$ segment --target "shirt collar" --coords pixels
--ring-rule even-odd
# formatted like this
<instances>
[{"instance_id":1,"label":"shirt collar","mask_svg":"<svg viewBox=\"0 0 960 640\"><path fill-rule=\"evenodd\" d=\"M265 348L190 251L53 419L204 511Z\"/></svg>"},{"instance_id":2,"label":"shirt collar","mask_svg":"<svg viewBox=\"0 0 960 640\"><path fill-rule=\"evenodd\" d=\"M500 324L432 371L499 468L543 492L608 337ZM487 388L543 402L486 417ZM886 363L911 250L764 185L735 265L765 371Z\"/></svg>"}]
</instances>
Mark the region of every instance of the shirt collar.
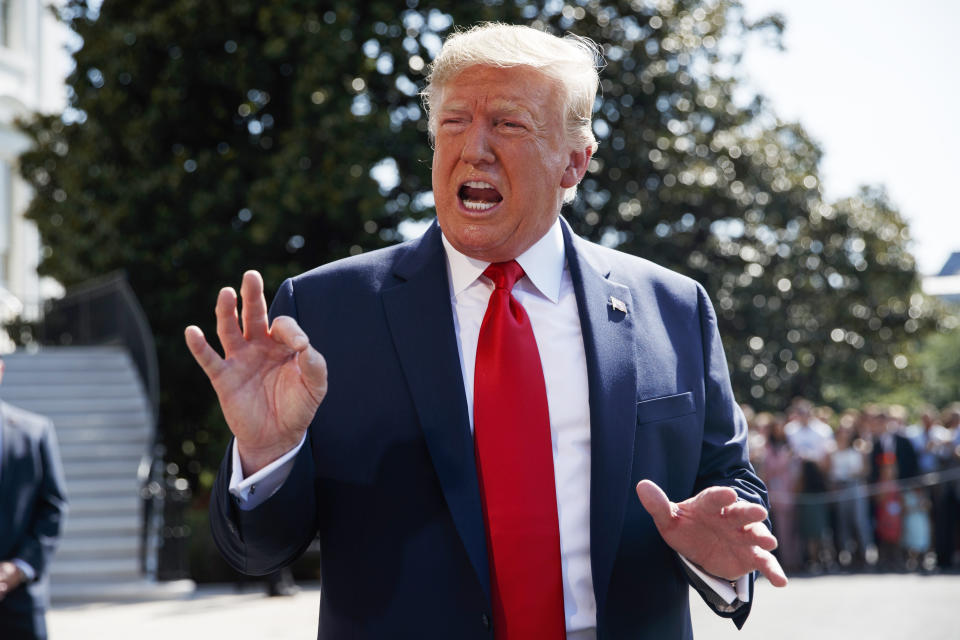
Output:
<instances>
[{"instance_id":1,"label":"shirt collar","mask_svg":"<svg viewBox=\"0 0 960 640\"><path fill-rule=\"evenodd\" d=\"M538 291L552 302L557 303L559 299L561 281L565 265L565 249L559 216L547 233L526 251L516 258L528 278ZM446 254L452 295L457 296L479 278L490 263L472 258L458 251L443 234L442 241Z\"/></svg>"}]
</instances>

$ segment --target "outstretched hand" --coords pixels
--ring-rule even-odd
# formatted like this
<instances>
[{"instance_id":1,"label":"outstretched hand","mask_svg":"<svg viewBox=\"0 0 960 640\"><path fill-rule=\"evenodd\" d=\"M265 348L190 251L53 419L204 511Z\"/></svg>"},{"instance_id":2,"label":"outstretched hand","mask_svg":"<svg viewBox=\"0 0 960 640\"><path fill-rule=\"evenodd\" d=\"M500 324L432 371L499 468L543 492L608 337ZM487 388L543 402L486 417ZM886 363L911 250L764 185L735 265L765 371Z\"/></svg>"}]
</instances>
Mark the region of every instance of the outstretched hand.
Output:
<instances>
[{"instance_id":1,"label":"outstretched hand","mask_svg":"<svg viewBox=\"0 0 960 640\"><path fill-rule=\"evenodd\" d=\"M186 327L185 334L187 346L213 385L229 428L236 438L244 473L250 475L298 445L325 395L327 388L327 367L323 356L310 346L308 338L292 317L278 316L269 326L262 278L256 270L244 273L241 287L242 305L242 331L238 319L236 291L228 287L221 290L216 304L217 333L224 350L223 358L208 344L201 330L195 326Z\"/></svg>"},{"instance_id":2,"label":"outstretched hand","mask_svg":"<svg viewBox=\"0 0 960 640\"><path fill-rule=\"evenodd\" d=\"M729 580L734 580L755 570L759 571L776 587L786 586L787 579L780 565L770 552L777 547L777 542L763 522L767 515L766 509L754 503L737 500L737 493L730 487L709 487L695 496L680 503L672 503L658 485L649 480L643 480L635 487L640 501L653 518L661 536L670 547L709 574Z\"/></svg>"}]
</instances>

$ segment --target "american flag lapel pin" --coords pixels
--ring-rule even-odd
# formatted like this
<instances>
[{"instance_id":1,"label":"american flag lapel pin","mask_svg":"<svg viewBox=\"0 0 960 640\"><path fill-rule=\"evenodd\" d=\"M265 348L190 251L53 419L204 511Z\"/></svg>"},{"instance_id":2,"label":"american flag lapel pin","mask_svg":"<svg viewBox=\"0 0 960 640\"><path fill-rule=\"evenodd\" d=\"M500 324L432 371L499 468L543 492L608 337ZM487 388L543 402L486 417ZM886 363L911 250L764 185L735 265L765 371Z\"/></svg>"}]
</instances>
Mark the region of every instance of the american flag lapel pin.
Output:
<instances>
[{"instance_id":1,"label":"american flag lapel pin","mask_svg":"<svg viewBox=\"0 0 960 640\"><path fill-rule=\"evenodd\" d=\"M609 301L611 306L613 310L621 312L625 314L627 313L627 308L625 302L615 297L611 296Z\"/></svg>"}]
</instances>

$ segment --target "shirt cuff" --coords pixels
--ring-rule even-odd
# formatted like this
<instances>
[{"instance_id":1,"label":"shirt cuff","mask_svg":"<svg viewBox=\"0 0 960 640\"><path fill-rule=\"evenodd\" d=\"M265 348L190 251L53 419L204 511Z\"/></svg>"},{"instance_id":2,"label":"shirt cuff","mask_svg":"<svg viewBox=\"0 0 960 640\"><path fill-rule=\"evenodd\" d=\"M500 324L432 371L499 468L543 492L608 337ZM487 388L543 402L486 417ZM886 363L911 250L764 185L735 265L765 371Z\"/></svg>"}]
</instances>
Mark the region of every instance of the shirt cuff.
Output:
<instances>
[{"instance_id":1,"label":"shirt cuff","mask_svg":"<svg viewBox=\"0 0 960 640\"><path fill-rule=\"evenodd\" d=\"M726 581L706 573L700 569L682 555L678 554L680 558L692 572L693 572L722 599L729 604L731 604L738 600L745 603L750 601L749 588L749 574L745 574L735 581ZM735 583L735 588L731 583Z\"/></svg>"},{"instance_id":2,"label":"shirt cuff","mask_svg":"<svg viewBox=\"0 0 960 640\"><path fill-rule=\"evenodd\" d=\"M302 447L306 438L306 431L299 444L282 456L248 477L244 478L237 444L235 438L231 444L232 454L232 472L229 485L229 491L236 499L241 510L252 510L264 502L278 491L289 475L294 465L296 455Z\"/></svg>"},{"instance_id":3,"label":"shirt cuff","mask_svg":"<svg viewBox=\"0 0 960 640\"><path fill-rule=\"evenodd\" d=\"M25 582L33 582L36 578L36 572L32 566L25 561L19 558L15 558L10 561L19 568L23 573L25 577Z\"/></svg>"}]
</instances>

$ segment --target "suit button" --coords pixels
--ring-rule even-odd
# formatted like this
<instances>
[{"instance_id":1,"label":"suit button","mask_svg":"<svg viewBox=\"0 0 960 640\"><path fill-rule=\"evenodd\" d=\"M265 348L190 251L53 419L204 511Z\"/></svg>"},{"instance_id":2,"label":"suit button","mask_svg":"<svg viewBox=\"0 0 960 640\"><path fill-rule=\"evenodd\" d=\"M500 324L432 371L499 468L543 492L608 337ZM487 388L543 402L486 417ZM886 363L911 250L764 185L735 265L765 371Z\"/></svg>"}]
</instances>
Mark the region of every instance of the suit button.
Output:
<instances>
[{"instance_id":1,"label":"suit button","mask_svg":"<svg viewBox=\"0 0 960 640\"><path fill-rule=\"evenodd\" d=\"M482 613L481 617L481 621L485 629L489 630L491 625L490 626L490 621L489 617L486 613Z\"/></svg>"}]
</instances>

